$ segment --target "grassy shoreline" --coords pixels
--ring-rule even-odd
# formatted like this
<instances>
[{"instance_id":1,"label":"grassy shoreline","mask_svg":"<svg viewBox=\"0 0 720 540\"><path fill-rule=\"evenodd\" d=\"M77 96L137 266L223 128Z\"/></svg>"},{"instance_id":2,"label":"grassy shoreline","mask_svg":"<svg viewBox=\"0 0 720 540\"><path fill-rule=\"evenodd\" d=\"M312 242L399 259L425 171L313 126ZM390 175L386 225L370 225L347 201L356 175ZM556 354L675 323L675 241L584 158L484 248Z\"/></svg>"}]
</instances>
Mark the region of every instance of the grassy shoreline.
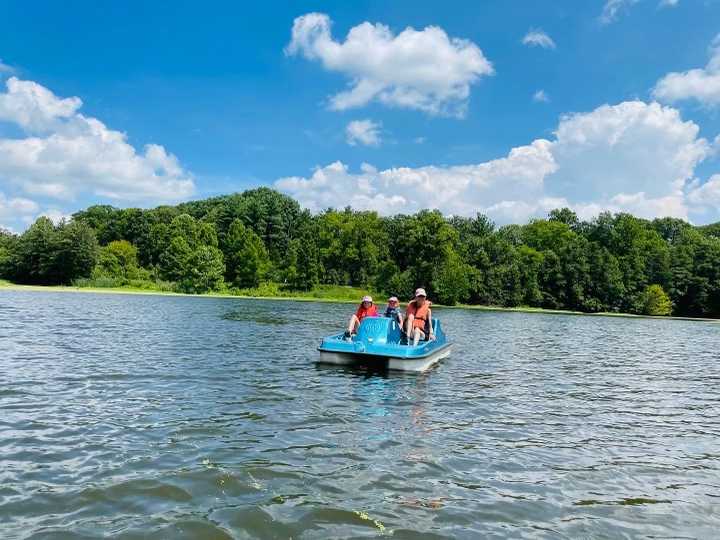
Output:
<instances>
[{"instance_id":1,"label":"grassy shoreline","mask_svg":"<svg viewBox=\"0 0 720 540\"><path fill-rule=\"evenodd\" d=\"M345 297L338 297L315 295L308 293L300 293L277 296L225 293L214 293L192 294L128 287L88 287L64 286L22 285L0 280L0 291L60 292L75 293L123 294L138 295L193 297L240 299L275 300L355 304L358 300ZM720 319L667 316L652 316L624 313L613 313L609 312L589 313L567 310L558 310L529 307L508 307L460 304L455 306L443 306L439 304L434 305L445 309L464 309L480 311L570 315L630 318L639 318L720 323ZM348 287L347 290L355 293L356 289ZM358 292L357 299L362 294Z\"/></svg>"}]
</instances>

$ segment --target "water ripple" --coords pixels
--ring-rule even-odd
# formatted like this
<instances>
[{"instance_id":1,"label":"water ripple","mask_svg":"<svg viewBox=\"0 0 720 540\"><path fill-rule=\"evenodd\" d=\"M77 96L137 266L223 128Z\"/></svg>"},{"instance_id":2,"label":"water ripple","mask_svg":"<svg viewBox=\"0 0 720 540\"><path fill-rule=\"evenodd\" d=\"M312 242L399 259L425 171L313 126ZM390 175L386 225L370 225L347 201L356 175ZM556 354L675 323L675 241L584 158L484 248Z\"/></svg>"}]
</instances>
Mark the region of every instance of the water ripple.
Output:
<instances>
[{"instance_id":1,"label":"water ripple","mask_svg":"<svg viewBox=\"0 0 720 540\"><path fill-rule=\"evenodd\" d=\"M318 340L344 322L349 306L231 299L4 292L0 294L0 535L3 539L126 538L408 538L712 538L720 525L716 510L720 495L718 438L720 434L717 348L719 325L693 322L437 310L456 344L451 359L421 376L314 365Z\"/></svg>"}]
</instances>

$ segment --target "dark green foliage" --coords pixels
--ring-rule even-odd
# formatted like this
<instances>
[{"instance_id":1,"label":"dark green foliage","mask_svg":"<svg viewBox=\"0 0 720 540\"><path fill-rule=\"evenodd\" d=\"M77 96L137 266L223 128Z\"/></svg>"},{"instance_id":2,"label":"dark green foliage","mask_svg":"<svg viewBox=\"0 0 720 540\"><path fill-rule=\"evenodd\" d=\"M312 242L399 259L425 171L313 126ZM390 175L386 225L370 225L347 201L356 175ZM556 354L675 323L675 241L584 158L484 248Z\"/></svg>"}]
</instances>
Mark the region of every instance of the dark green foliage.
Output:
<instances>
[{"instance_id":1,"label":"dark green foliage","mask_svg":"<svg viewBox=\"0 0 720 540\"><path fill-rule=\"evenodd\" d=\"M93 278L100 278L104 277L117 279L122 283L126 283L131 280L149 278L147 271L139 267L137 255L137 248L126 240L112 241L106 246L100 249L98 262L93 272Z\"/></svg>"},{"instance_id":2,"label":"dark green foliage","mask_svg":"<svg viewBox=\"0 0 720 540\"><path fill-rule=\"evenodd\" d=\"M313 237L309 233L299 239L294 239L289 243L287 256L284 265L284 282L291 288L295 290L310 290L320 283L321 268L319 251L316 243Z\"/></svg>"},{"instance_id":3,"label":"dark green foliage","mask_svg":"<svg viewBox=\"0 0 720 540\"><path fill-rule=\"evenodd\" d=\"M58 235L54 265L57 278L60 283L68 284L76 279L89 277L98 261L99 247L93 229L84 222L72 221L57 228Z\"/></svg>"},{"instance_id":4,"label":"dark green foliage","mask_svg":"<svg viewBox=\"0 0 720 540\"><path fill-rule=\"evenodd\" d=\"M349 208L341 212L330 210L321 214L317 218L318 227L316 241L319 249L320 263L325 271L321 279L323 283L361 286L365 287L372 283L380 268L383 261L389 258L388 248L389 240L383 226L382 219L374 212L352 212Z\"/></svg>"},{"instance_id":5,"label":"dark green foliage","mask_svg":"<svg viewBox=\"0 0 720 540\"><path fill-rule=\"evenodd\" d=\"M235 219L231 225L225 239L224 246L224 251L226 255L226 280L241 288L248 288L257 287L265 276L268 270L270 261L265 247L261 239L250 229L245 227L240 219Z\"/></svg>"},{"instance_id":6,"label":"dark green foliage","mask_svg":"<svg viewBox=\"0 0 720 540\"><path fill-rule=\"evenodd\" d=\"M440 263L435 269L431 282L435 297L438 302L449 305L453 305L468 298L470 289L470 277L472 273L472 267L462 262L459 256L453 251L449 251Z\"/></svg>"},{"instance_id":7,"label":"dark green foliage","mask_svg":"<svg viewBox=\"0 0 720 540\"><path fill-rule=\"evenodd\" d=\"M717 238L720 238L720 222L708 225L698 228L703 234ZM690 224L685 224L688 225Z\"/></svg>"},{"instance_id":8,"label":"dark green foliage","mask_svg":"<svg viewBox=\"0 0 720 540\"><path fill-rule=\"evenodd\" d=\"M74 221L63 223L56 227L48 217L40 217L29 229L18 238L9 243L4 255L3 270L5 276L20 283L39 284L68 284L76 279L90 276L98 258L98 245L93 229L85 223Z\"/></svg>"},{"instance_id":9,"label":"dark green foliage","mask_svg":"<svg viewBox=\"0 0 720 540\"><path fill-rule=\"evenodd\" d=\"M159 269L160 277L166 280L176 282L181 291L197 293L215 290L222 285L225 271L225 265L222 252L218 249L218 241L214 225L200 221L187 214L181 214L173 219L167 227L161 226L156 228L168 243L165 249L159 257Z\"/></svg>"},{"instance_id":10,"label":"dark green foliage","mask_svg":"<svg viewBox=\"0 0 720 540\"><path fill-rule=\"evenodd\" d=\"M222 252L216 247L208 245L201 245L191 252L185 262L185 266L183 274L178 281L179 288L182 292L191 293L202 293L217 290L222 286L225 269Z\"/></svg>"},{"instance_id":11,"label":"dark green foliage","mask_svg":"<svg viewBox=\"0 0 720 540\"><path fill-rule=\"evenodd\" d=\"M576 213L568 208L562 208L553 210L549 213L548 220L557 222L562 223L568 226L571 230L575 230L577 231L580 227L580 222Z\"/></svg>"},{"instance_id":12,"label":"dark green foliage","mask_svg":"<svg viewBox=\"0 0 720 540\"><path fill-rule=\"evenodd\" d=\"M274 287L278 290L308 291L320 284L372 288L408 300L417 286L425 287L433 301L446 304L471 303L504 306L533 306L596 312L671 313L676 315L720 317L720 223L697 228L675 217L647 221L628 214L603 213L591 221L582 221L568 207L551 211L547 220L535 220L526 225L508 225L498 229L485 215L446 218L436 211L425 210L413 215L382 217L374 212L331 209L314 216L300 208L296 201L269 188L261 188L240 193L147 210L96 205L75 214L72 222L57 227L43 217L19 237L0 230L0 277L28 283L65 283L89 274L125 281L153 276L174 282L179 290L197 292L220 289L227 283L238 288ZM96 264L95 236L103 247Z\"/></svg>"},{"instance_id":13,"label":"dark green foliage","mask_svg":"<svg viewBox=\"0 0 720 540\"><path fill-rule=\"evenodd\" d=\"M13 255L14 263L14 270L11 274L12 279L22 283L39 284L53 284L61 282L56 272L55 259L58 248L58 234L51 220L46 217L40 217L20 237L15 247L15 251Z\"/></svg>"},{"instance_id":14,"label":"dark green foliage","mask_svg":"<svg viewBox=\"0 0 720 540\"><path fill-rule=\"evenodd\" d=\"M0 228L0 278L7 279L12 279L14 270L14 255L18 238L17 236L6 230Z\"/></svg>"}]
</instances>

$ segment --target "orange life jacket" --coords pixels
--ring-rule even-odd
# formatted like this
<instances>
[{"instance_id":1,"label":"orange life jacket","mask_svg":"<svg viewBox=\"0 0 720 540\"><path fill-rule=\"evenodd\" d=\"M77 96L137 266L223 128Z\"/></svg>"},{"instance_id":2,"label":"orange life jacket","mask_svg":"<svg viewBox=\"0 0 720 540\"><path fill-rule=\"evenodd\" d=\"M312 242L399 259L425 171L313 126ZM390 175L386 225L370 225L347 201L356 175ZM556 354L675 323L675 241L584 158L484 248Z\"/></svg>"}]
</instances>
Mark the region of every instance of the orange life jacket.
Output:
<instances>
[{"instance_id":1,"label":"orange life jacket","mask_svg":"<svg viewBox=\"0 0 720 540\"><path fill-rule=\"evenodd\" d=\"M419 328L424 331L426 329L429 317L429 311L431 303L430 301L426 300L423 305L418 307L415 300L413 300L408 304L407 315L414 315L413 328Z\"/></svg>"},{"instance_id":2,"label":"orange life jacket","mask_svg":"<svg viewBox=\"0 0 720 540\"><path fill-rule=\"evenodd\" d=\"M366 310L361 303L357 310L355 314L359 321L362 321L366 317L377 317L378 315L377 308L375 304L373 304L369 307Z\"/></svg>"}]
</instances>

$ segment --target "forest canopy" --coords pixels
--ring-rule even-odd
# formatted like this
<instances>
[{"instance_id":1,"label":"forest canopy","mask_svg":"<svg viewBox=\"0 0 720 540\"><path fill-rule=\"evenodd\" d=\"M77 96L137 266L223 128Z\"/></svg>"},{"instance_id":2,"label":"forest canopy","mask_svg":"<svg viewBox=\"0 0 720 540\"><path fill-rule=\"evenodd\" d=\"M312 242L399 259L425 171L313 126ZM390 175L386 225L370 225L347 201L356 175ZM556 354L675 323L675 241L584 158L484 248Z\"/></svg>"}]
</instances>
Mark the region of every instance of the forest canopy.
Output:
<instances>
[{"instance_id":1,"label":"forest canopy","mask_svg":"<svg viewBox=\"0 0 720 540\"><path fill-rule=\"evenodd\" d=\"M57 224L42 216L20 236L0 230L0 278L27 284L69 284L85 279L113 286L152 282L164 288L193 293L240 290L271 282L286 290L310 290L320 284L357 286L409 298L415 287L424 286L433 300L443 304L466 303L509 307L526 306L594 312L621 312L720 318L720 224L697 227L675 217L646 220L624 213L603 213L589 221L582 221L568 208L553 210L546 219L536 219L526 224L498 227L482 213L472 217L445 217L437 211L424 210L415 214L383 217L374 212L330 209L316 215L302 209L294 199L266 187L240 193L151 209L120 209L105 205L92 206Z\"/></svg>"}]
</instances>

